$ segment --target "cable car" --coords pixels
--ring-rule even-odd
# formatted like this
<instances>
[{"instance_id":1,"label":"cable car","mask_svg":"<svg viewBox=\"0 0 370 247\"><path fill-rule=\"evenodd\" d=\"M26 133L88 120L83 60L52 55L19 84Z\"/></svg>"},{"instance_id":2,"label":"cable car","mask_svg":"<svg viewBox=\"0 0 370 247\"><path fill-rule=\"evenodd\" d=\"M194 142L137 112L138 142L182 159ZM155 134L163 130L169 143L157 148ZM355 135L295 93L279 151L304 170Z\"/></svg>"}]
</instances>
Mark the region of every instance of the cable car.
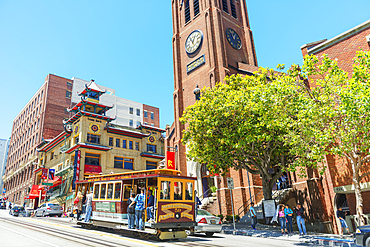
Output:
<instances>
[{"instance_id":1,"label":"cable car","mask_svg":"<svg viewBox=\"0 0 370 247\"><path fill-rule=\"evenodd\" d=\"M86 228L101 227L124 231L137 237L154 238L162 240L184 238L188 237L185 231L190 229L197 225L196 220L196 197L194 189L194 183L196 178L192 177L182 176L180 171L165 169L155 169L151 170L136 171L124 173L90 176L86 180L77 182L76 190L85 193L89 190L93 190L92 213L89 224L81 221L76 223ZM132 192L136 194L139 189L144 189L146 200L150 190L154 198L154 205L153 209L154 217L153 221L147 221L147 211L145 208L143 223L145 227L144 231L128 229L127 202Z\"/></svg>"}]
</instances>

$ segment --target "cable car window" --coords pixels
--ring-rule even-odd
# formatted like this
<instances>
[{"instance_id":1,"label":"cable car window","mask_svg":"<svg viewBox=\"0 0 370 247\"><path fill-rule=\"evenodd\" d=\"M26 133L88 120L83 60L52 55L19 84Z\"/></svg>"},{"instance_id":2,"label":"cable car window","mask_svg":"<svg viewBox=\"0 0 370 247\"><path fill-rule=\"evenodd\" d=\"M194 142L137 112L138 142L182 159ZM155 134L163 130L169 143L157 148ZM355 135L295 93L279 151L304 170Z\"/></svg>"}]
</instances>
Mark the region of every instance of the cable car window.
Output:
<instances>
[{"instance_id":1,"label":"cable car window","mask_svg":"<svg viewBox=\"0 0 370 247\"><path fill-rule=\"evenodd\" d=\"M114 199L120 199L121 189L121 183L116 183L115 186L114 192L115 191L114 195Z\"/></svg>"},{"instance_id":2,"label":"cable car window","mask_svg":"<svg viewBox=\"0 0 370 247\"><path fill-rule=\"evenodd\" d=\"M189 182L186 183L185 194L185 200L193 200L193 183Z\"/></svg>"},{"instance_id":3,"label":"cable car window","mask_svg":"<svg viewBox=\"0 0 370 247\"><path fill-rule=\"evenodd\" d=\"M161 184L160 199L169 200L170 198L170 194L171 182L169 181L162 181Z\"/></svg>"},{"instance_id":4,"label":"cable car window","mask_svg":"<svg viewBox=\"0 0 370 247\"><path fill-rule=\"evenodd\" d=\"M183 183L181 182L175 182L174 185L174 200L183 200L183 192L182 194Z\"/></svg>"},{"instance_id":5,"label":"cable car window","mask_svg":"<svg viewBox=\"0 0 370 247\"><path fill-rule=\"evenodd\" d=\"M113 183L109 183L111 184L108 184L107 193L107 199L112 199L113 195Z\"/></svg>"},{"instance_id":6,"label":"cable car window","mask_svg":"<svg viewBox=\"0 0 370 247\"><path fill-rule=\"evenodd\" d=\"M105 199L106 195L106 184L101 184L100 197L100 199Z\"/></svg>"},{"instance_id":7,"label":"cable car window","mask_svg":"<svg viewBox=\"0 0 370 247\"><path fill-rule=\"evenodd\" d=\"M100 185L98 184L96 184L94 190L94 199L99 199L99 189Z\"/></svg>"},{"instance_id":8,"label":"cable car window","mask_svg":"<svg viewBox=\"0 0 370 247\"><path fill-rule=\"evenodd\" d=\"M132 186L130 185L124 185L124 192L123 199L127 199L130 198L130 194L132 190Z\"/></svg>"}]
</instances>

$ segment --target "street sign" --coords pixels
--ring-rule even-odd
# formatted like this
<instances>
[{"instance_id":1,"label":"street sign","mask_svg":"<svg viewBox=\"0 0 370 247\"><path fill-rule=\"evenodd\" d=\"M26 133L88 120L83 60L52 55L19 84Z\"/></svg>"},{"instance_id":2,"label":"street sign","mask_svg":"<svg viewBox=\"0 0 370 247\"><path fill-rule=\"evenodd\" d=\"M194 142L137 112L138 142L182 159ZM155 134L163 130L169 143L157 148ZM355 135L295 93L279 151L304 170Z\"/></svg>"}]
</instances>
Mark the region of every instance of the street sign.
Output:
<instances>
[{"instance_id":1,"label":"street sign","mask_svg":"<svg viewBox=\"0 0 370 247\"><path fill-rule=\"evenodd\" d=\"M234 188L233 178L228 177L227 179L227 183L228 189L233 190L231 189L235 189Z\"/></svg>"},{"instance_id":2,"label":"street sign","mask_svg":"<svg viewBox=\"0 0 370 247\"><path fill-rule=\"evenodd\" d=\"M42 185L51 186L54 184L52 183L44 183L43 181Z\"/></svg>"}]
</instances>

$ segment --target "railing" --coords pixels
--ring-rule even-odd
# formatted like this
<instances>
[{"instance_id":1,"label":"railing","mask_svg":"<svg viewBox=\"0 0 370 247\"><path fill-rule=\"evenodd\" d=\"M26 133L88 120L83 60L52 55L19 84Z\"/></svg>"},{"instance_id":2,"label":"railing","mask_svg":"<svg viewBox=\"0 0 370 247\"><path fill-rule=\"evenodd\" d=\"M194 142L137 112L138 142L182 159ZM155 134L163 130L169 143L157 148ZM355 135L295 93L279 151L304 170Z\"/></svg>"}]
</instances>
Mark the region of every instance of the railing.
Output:
<instances>
[{"instance_id":1,"label":"railing","mask_svg":"<svg viewBox=\"0 0 370 247\"><path fill-rule=\"evenodd\" d=\"M244 215L245 213L246 208L250 206L251 202L251 199L253 198L251 198L245 202L237 211L237 214L235 214L240 216L244 211ZM256 198L256 196L257 196L264 190L260 190L255 196L254 194L254 198Z\"/></svg>"},{"instance_id":2,"label":"railing","mask_svg":"<svg viewBox=\"0 0 370 247\"><path fill-rule=\"evenodd\" d=\"M200 196L198 197L200 201L204 200L205 199L204 197L206 194L208 198L208 192L211 191L211 188L210 188ZM202 198L204 199L201 199Z\"/></svg>"}]
</instances>

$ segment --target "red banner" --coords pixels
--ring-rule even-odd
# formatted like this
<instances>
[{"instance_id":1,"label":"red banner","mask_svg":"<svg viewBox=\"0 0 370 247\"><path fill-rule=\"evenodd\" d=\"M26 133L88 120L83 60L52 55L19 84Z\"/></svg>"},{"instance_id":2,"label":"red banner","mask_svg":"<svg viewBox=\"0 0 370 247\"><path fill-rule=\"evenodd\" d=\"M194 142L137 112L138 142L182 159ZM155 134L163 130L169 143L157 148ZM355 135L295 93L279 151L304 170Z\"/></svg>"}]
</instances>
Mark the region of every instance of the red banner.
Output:
<instances>
[{"instance_id":1,"label":"red banner","mask_svg":"<svg viewBox=\"0 0 370 247\"><path fill-rule=\"evenodd\" d=\"M175 152L167 151L167 169L171 169L175 170Z\"/></svg>"},{"instance_id":2,"label":"red banner","mask_svg":"<svg viewBox=\"0 0 370 247\"><path fill-rule=\"evenodd\" d=\"M78 151L77 158L77 162L76 177L76 181L79 181L80 164L81 151L79 149Z\"/></svg>"},{"instance_id":3,"label":"red banner","mask_svg":"<svg viewBox=\"0 0 370 247\"><path fill-rule=\"evenodd\" d=\"M42 179L47 179L48 177L48 169L46 168L42 168L41 180Z\"/></svg>"}]
</instances>

